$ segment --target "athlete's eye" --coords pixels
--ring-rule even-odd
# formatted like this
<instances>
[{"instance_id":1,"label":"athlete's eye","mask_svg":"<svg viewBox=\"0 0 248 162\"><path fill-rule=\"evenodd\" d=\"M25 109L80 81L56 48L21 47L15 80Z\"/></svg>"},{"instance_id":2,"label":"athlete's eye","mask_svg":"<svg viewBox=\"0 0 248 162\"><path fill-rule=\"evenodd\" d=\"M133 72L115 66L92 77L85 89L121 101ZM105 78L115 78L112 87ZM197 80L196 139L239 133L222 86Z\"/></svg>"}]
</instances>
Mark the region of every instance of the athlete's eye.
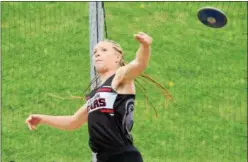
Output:
<instances>
[{"instance_id":1,"label":"athlete's eye","mask_svg":"<svg viewBox=\"0 0 248 162\"><path fill-rule=\"evenodd\" d=\"M104 52L108 50L106 48L102 48L102 52L103 50Z\"/></svg>"},{"instance_id":2,"label":"athlete's eye","mask_svg":"<svg viewBox=\"0 0 248 162\"><path fill-rule=\"evenodd\" d=\"M94 54L96 54L97 50L94 50Z\"/></svg>"}]
</instances>

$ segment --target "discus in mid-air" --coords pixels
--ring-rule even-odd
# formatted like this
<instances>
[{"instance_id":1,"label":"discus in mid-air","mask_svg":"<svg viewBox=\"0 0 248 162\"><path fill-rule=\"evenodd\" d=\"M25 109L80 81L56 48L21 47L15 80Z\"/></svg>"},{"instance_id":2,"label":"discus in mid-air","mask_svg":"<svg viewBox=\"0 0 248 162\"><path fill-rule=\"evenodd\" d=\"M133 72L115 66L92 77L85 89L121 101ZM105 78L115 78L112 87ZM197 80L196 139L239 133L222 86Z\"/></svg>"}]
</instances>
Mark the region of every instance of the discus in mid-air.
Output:
<instances>
[{"instance_id":1,"label":"discus in mid-air","mask_svg":"<svg viewBox=\"0 0 248 162\"><path fill-rule=\"evenodd\" d=\"M228 21L226 16L224 12L216 8L212 7L203 7L198 10L198 15L197 15L199 20L205 25L212 28L220 28L224 27L227 23L227 21Z\"/></svg>"}]
</instances>

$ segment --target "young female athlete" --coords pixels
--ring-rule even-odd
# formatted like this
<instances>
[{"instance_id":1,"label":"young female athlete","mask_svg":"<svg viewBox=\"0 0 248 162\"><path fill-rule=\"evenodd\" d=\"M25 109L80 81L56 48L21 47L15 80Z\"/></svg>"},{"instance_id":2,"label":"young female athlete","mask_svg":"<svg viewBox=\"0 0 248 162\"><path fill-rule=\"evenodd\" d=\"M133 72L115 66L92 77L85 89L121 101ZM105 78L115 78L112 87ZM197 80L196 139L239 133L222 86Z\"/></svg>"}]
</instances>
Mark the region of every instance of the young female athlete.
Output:
<instances>
[{"instance_id":1,"label":"young female athlete","mask_svg":"<svg viewBox=\"0 0 248 162\"><path fill-rule=\"evenodd\" d=\"M98 162L143 162L142 157L139 151L134 147L131 132L133 124L133 115L135 95L135 88L134 79L140 75L144 71L148 64L151 52L152 38L146 34L141 32L134 35L135 39L139 42L139 48L133 61L126 65L124 63L123 56L123 52L120 46L115 42L108 40L100 41L95 47L93 57L95 69L100 78L101 84L100 86L90 92L86 97L87 101L85 105L80 108L74 115L68 116L55 116L36 114L32 114L27 118L26 122L30 130L35 130L38 124L45 124L63 130L73 130L78 128L88 121L89 141L89 145L92 151L96 153Z\"/></svg>"}]
</instances>

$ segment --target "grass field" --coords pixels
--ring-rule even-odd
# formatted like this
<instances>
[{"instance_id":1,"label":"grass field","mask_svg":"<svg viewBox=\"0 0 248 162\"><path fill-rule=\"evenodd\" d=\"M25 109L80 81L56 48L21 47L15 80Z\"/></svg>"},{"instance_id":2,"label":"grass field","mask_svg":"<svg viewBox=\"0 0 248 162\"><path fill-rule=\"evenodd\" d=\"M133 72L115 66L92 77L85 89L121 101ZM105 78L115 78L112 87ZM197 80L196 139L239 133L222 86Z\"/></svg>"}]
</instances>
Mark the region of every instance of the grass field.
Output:
<instances>
[{"instance_id":1,"label":"grass field","mask_svg":"<svg viewBox=\"0 0 248 162\"><path fill-rule=\"evenodd\" d=\"M159 113L156 119L153 109L145 109L145 99L139 90L137 94L135 117L135 122L133 133L135 144L142 154L145 162L245 162L247 158L247 58L247 2L165 2L105 2L107 30L110 38L119 42L124 50L126 61L134 59L138 45L133 38L133 34L140 31L148 32L154 39L151 60L146 72L169 89L175 99L174 103L170 102L167 108L163 107L164 99L159 90L150 85L146 85L148 97ZM88 144L88 138L87 125L74 132L61 131L47 126L40 126L37 131L30 132L24 122L30 113L37 113L59 115L67 115L72 114L85 102L81 100L64 100L48 96L49 93L63 97L82 96L82 92L89 82L89 47L88 2L2 2L1 36L2 40L2 155L2 162L8 162L12 160L16 162L90 162L91 154ZM197 19L196 15L198 9L205 6L211 6L220 8L227 14L228 24L224 28L218 29L209 28L201 24Z\"/></svg>"}]
</instances>

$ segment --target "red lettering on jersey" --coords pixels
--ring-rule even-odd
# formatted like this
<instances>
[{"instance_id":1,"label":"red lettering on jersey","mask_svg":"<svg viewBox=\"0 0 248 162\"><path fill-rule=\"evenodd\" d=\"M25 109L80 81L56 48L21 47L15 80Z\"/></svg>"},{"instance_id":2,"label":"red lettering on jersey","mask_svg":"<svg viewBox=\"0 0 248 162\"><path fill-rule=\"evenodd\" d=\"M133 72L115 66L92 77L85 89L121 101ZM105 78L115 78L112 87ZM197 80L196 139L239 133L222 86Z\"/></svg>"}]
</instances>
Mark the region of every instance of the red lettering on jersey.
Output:
<instances>
[{"instance_id":1,"label":"red lettering on jersey","mask_svg":"<svg viewBox=\"0 0 248 162\"><path fill-rule=\"evenodd\" d=\"M99 98L98 101L100 106L102 107L106 106L105 98Z\"/></svg>"},{"instance_id":2,"label":"red lettering on jersey","mask_svg":"<svg viewBox=\"0 0 248 162\"><path fill-rule=\"evenodd\" d=\"M107 106L105 98L96 98L93 102L89 103L89 105L87 107L88 111L93 110L97 108L102 107L103 110L99 110L102 112L109 113L113 112L113 110L109 110L105 108Z\"/></svg>"},{"instance_id":3,"label":"red lettering on jersey","mask_svg":"<svg viewBox=\"0 0 248 162\"><path fill-rule=\"evenodd\" d=\"M94 99L94 104L93 108L95 108L99 107L99 103L97 99L95 101Z\"/></svg>"}]
</instances>

